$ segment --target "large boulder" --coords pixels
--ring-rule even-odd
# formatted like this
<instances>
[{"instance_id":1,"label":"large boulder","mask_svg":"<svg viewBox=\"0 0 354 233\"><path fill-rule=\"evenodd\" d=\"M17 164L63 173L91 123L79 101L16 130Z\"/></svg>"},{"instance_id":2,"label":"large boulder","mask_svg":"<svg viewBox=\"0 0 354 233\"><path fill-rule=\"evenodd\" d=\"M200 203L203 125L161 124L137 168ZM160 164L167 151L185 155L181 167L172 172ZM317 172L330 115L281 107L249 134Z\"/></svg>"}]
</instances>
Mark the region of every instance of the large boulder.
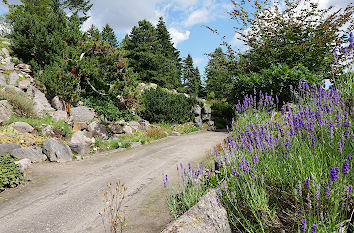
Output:
<instances>
[{"instance_id":1,"label":"large boulder","mask_svg":"<svg viewBox=\"0 0 354 233\"><path fill-rule=\"evenodd\" d=\"M129 121L129 126L134 130L139 130L141 127L142 126L138 123L140 122L132 121L130 123Z\"/></svg>"},{"instance_id":2,"label":"large boulder","mask_svg":"<svg viewBox=\"0 0 354 233\"><path fill-rule=\"evenodd\" d=\"M32 126L25 122L13 122L15 123L11 123L10 126L21 133L31 133L35 130L34 129Z\"/></svg>"},{"instance_id":3,"label":"large boulder","mask_svg":"<svg viewBox=\"0 0 354 233\"><path fill-rule=\"evenodd\" d=\"M65 102L61 100L58 96L55 96L51 101L52 106L57 110L64 111L65 111Z\"/></svg>"},{"instance_id":4,"label":"large boulder","mask_svg":"<svg viewBox=\"0 0 354 233\"><path fill-rule=\"evenodd\" d=\"M15 72L13 72L9 74L9 85L13 85L17 84L17 82L19 78L19 75Z\"/></svg>"},{"instance_id":5,"label":"large boulder","mask_svg":"<svg viewBox=\"0 0 354 233\"><path fill-rule=\"evenodd\" d=\"M70 143L69 146L72 151L76 154L82 155L80 154L86 154L90 153L90 146L86 144L76 143Z\"/></svg>"},{"instance_id":6,"label":"large boulder","mask_svg":"<svg viewBox=\"0 0 354 233\"><path fill-rule=\"evenodd\" d=\"M193 113L198 116L201 115L202 109L199 105L194 105L192 109Z\"/></svg>"},{"instance_id":7,"label":"large boulder","mask_svg":"<svg viewBox=\"0 0 354 233\"><path fill-rule=\"evenodd\" d=\"M118 134L122 134L123 132L123 126L119 123L121 122L113 122L111 123L110 123L108 127L109 127L109 129L113 132L111 133Z\"/></svg>"},{"instance_id":8,"label":"large boulder","mask_svg":"<svg viewBox=\"0 0 354 233\"><path fill-rule=\"evenodd\" d=\"M46 95L36 88L32 86L31 86L27 89L27 93L28 93L33 96L34 108L35 113L40 117L44 116L44 115L50 111L54 110L53 109L45 96Z\"/></svg>"},{"instance_id":9,"label":"large boulder","mask_svg":"<svg viewBox=\"0 0 354 233\"><path fill-rule=\"evenodd\" d=\"M0 122L4 121L8 121L10 118L11 117L13 108L10 103L6 100L0 100Z\"/></svg>"},{"instance_id":10,"label":"large boulder","mask_svg":"<svg viewBox=\"0 0 354 233\"><path fill-rule=\"evenodd\" d=\"M104 139L108 139L108 133L107 133L105 125L103 125L96 121L94 121L88 125L88 131L92 133L93 137L97 138L96 137Z\"/></svg>"},{"instance_id":11,"label":"large boulder","mask_svg":"<svg viewBox=\"0 0 354 233\"><path fill-rule=\"evenodd\" d=\"M55 127L51 125L47 125L47 126L41 129L41 132L43 136L48 137L54 137L52 136L61 137L63 134L63 132Z\"/></svg>"},{"instance_id":12,"label":"large boulder","mask_svg":"<svg viewBox=\"0 0 354 233\"><path fill-rule=\"evenodd\" d=\"M53 112L49 112L49 115L56 121L61 121L59 120L67 122L69 121L69 117L67 116L67 112L60 110Z\"/></svg>"},{"instance_id":13,"label":"large boulder","mask_svg":"<svg viewBox=\"0 0 354 233\"><path fill-rule=\"evenodd\" d=\"M0 86L5 86L7 84L6 80L6 76L2 73L0 73Z\"/></svg>"},{"instance_id":14,"label":"large boulder","mask_svg":"<svg viewBox=\"0 0 354 233\"><path fill-rule=\"evenodd\" d=\"M70 141L71 144L83 144L91 146L95 141L95 139L93 138L87 137L87 136L84 131L78 131L74 133L71 138Z\"/></svg>"},{"instance_id":15,"label":"large boulder","mask_svg":"<svg viewBox=\"0 0 354 233\"><path fill-rule=\"evenodd\" d=\"M21 148L21 146L15 143L9 143L5 144L0 144L0 155L3 155L9 153L14 150L20 148Z\"/></svg>"},{"instance_id":16,"label":"large boulder","mask_svg":"<svg viewBox=\"0 0 354 233\"><path fill-rule=\"evenodd\" d=\"M74 107L70 109L70 114L73 120L73 121L82 122L87 122L93 120L96 115L93 111L88 108L84 106L77 106L79 107Z\"/></svg>"},{"instance_id":17,"label":"large boulder","mask_svg":"<svg viewBox=\"0 0 354 233\"><path fill-rule=\"evenodd\" d=\"M49 161L54 162L63 162L72 161L73 156L72 152L69 147L65 144L58 141L52 138L51 138L44 141L43 144L42 149L43 147L43 152L47 157Z\"/></svg>"},{"instance_id":18,"label":"large boulder","mask_svg":"<svg viewBox=\"0 0 354 233\"><path fill-rule=\"evenodd\" d=\"M194 125L199 128L203 127L202 126L202 119L199 115L198 117L195 117L194 120Z\"/></svg>"},{"instance_id":19,"label":"large boulder","mask_svg":"<svg viewBox=\"0 0 354 233\"><path fill-rule=\"evenodd\" d=\"M44 154L43 153L41 148L40 148L34 147L36 148L19 148L11 151L10 154L11 156L16 158L19 159L26 159L24 158L30 159L32 163L45 161L47 158L48 157Z\"/></svg>"},{"instance_id":20,"label":"large boulder","mask_svg":"<svg viewBox=\"0 0 354 233\"><path fill-rule=\"evenodd\" d=\"M164 233L202 233L207 232L214 233L231 233L231 229L227 218L227 214L225 209L221 206L218 200L215 190L210 190L204 197L200 198L198 203L189 210L186 213L170 224L161 232Z\"/></svg>"}]
</instances>

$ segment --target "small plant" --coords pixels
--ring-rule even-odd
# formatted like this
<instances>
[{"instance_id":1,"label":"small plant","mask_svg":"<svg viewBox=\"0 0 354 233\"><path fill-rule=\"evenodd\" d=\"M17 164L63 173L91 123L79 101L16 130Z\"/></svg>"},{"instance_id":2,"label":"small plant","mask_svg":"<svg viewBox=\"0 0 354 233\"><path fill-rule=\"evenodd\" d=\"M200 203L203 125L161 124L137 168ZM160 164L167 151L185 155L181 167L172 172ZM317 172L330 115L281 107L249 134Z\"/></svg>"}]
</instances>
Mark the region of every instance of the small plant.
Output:
<instances>
[{"instance_id":1,"label":"small plant","mask_svg":"<svg viewBox=\"0 0 354 233\"><path fill-rule=\"evenodd\" d=\"M147 130L146 134L147 136L148 137L152 139L160 139L166 137L166 133L165 130L159 127L151 127Z\"/></svg>"},{"instance_id":2,"label":"small plant","mask_svg":"<svg viewBox=\"0 0 354 233\"><path fill-rule=\"evenodd\" d=\"M27 94L19 92L12 88L8 88L6 87L0 89L0 100L3 99L8 100L10 103L14 108L15 113L22 116L31 117L37 117L34 111L34 105L32 100Z\"/></svg>"},{"instance_id":3,"label":"small plant","mask_svg":"<svg viewBox=\"0 0 354 233\"><path fill-rule=\"evenodd\" d=\"M108 189L104 193L104 199L105 207L103 212L98 213L101 217L104 228L106 232L114 233L123 232L126 225L126 221L125 212L122 208L123 201L125 198L125 194L127 187L122 183L118 180L115 184L115 186L111 183L107 184Z\"/></svg>"},{"instance_id":4,"label":"small plant","mask_svg":"<svg viewBox=\"0 0 354 233\"><path fill-rule=\"evenodd\" d=\"M24 178L23 171L19 168L17 164L14 163L15 159L8 155L0 156L0 192L4 190L6 188L10 188L15 187L20 184L20 182L25 179Z\"/></svg>"}]
</instances>

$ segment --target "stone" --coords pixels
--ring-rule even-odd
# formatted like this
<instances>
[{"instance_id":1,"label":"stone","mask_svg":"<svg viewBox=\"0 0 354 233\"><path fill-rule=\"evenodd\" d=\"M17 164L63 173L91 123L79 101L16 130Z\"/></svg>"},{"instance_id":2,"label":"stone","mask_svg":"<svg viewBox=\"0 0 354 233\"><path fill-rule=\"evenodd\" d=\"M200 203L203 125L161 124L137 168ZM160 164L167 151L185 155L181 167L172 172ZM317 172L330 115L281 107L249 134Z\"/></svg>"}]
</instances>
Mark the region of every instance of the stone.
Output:
<instances>
[{"instance_id":1,"label":"stone","mask_svg":"<svg viewBox=\"0 0 354 233\"><path fill-rule=\"evenodd\" d=\"M211 108L209 107L203 107L202 112L204 114L211 114Z\"/></svg>"},{"instance_id":2,"label":"stone","mask_svg":"<svg viewBox=\"0 0 354 233\"><path fill-rule=\"evenodd\" d=\"M24 140L25 143L33 145L37 142L33 139L28 137L27 136Z\"/></svg>"},{"instance_id":3,"label":"stone","mask_svg":"<svg viewBox=\"0 0 354 233\"><path fill-rule=\"evenodd\" d=\"M9 85L13 85L17 84L17 82L19 78L18 74L15 72L13 72L9 74Z\"/></svg>"},{"instance_id":4,"label":"stone","mask_svg":"<svg viewBox=\"0 0 354 233\"><path fill-rule=\"evenodd\" d=\"M22 90L28 90L26 89L30 86L31 82L27 79L22 79L24 80L20 80L18 84L18 87Z\"/></svg>"},{"instance_id":5,"label":"stone","mask_svg":"<svg viewBox=\"0 0 354 233\"><path fill-rule=\"evenodd\" d=\"M13 163L18 164L19 168L23 171L24 171L29 168L30 164L31 164L31 160L26 158L24 159L20 159L22 160L16 161Z\"/></svg>"},{"instance_id":6,"label":"stone","mask_svg":"<svg viewBox=\"0 0 354 233\"><path fill-rule=\"evenodd\" d=\"M0 100L0 122L4 121L8 121L10 118L13 112L13 108L11 104L7 101L9 100Z\"/></svg>"},{"instance_id":7,"label":"stone","mask_svg":"<svg viewBox=\"0 0 354 233\"><path fill-rule=\"evenodd\" d=\"M87 122L93 120L96 115L93 111L88 108L84 106L79 106L70 109L70 114L73 118L73 121L83 122Z\"/></svg>"},{"instance_id":8,"label":"stone","mask_svg":"<svg viewBox=\"0 0 354 233\"><path fill-rule=\"evenodd\" d=\"M44 141L43 144L42 149L43 147L43 152L47 157L49 161L54 162L63 162L72 161L73 157L73 154L71 150L67 145L56 140L56 139L51 138Z\"/></svg>"},{"instance_id":9,"label":"stone","mask_svg":"<svg viewBox=\"0 0 354 233\"><path fill-rule=\"evenodd\" d=\"M62 121L67 122L69 121L69 117L67 116L67 112L60 110L53 112L49 112L49 115L56 121Z\"/></svg>"},{"instance_id":10,"label":"stone","mask_svg":"<svg viewBox=\"0 0 354 233\"><path fill-rule=\"evenodd\" d=\"M129 121L129 126L134 130L139 130L141 126L140 125L139 123L135 121L131 121L130 123Z\"/></svg>"},{"instance_id":11,"label":"stone","mask_svg":"<svg viewBox=\"0 0 354 233\"><path fill-rule=\"evenodd\" d=\"M199 128L203 127L202 126L202 120L200 116L196 117L195 117L194 121L194 125Z\"/></svg>"},{"instance_id":12,"label":"stone","mask_svg":"<svg viewBox=\"0 0 354 233\"><path fill-rule=\"evenodd\" d=\"M76 154L86 154L90 153L90 146L86 144L76 143L70 143L69 146L73 153L74 152Z\"/></svg>"},{"instance_id":13,"label":"stone","mask_svg":"<svg viewBox=\"0 0 354 233\"><path fill-rule=\"evenodd\" d=\"M5 86L7 84L6 80L6 76L2 73L0 73L0 86Z\"/></svg>"},{"instance_id":14,"label":"stone","mask_svg":"<svg viewBox=\"0 0 354 233\"><path fill-rule=\"evenodd\" d=\"M51 104L56 110L65 111L65 102L61 100L58 96L56 96L51 100Z\"/></svg>"},{"instance_id":15,"label":"stone","mask_svg":"<svg viewBox=\"0 0 354 233\"><path fill-rule=\"evenodd\" d=\"M118 134L122 134L123 132L123 126L118 122L114 122L110 123L108 127L109 127L109 129L113 132L111 133Z\"/></svg>"},{"instance_id":16,"label":"stone","mask_svg":"<svg viewBox=\"0 0 354 233\"><path fill-rule=\"evenodd\" d=\"M46 95L36 88L32 86L31 86L27 89L27 93L28 93L33 96L34 108L35 113L40 117L42 117L47 113L50 111L54 110L53 109L45 96Z\"/></svg>"},{"instance_id":17,"label":"stone","mask_svg":"<svg viewBox=\"0 0 354 233\"><path fill-rule=\"evenodd\" d=\"M210 119L207 123L209 127L213 127L215 125L214 121L211 120Z\"/></svg>"},{"instance_id":18,"label":"stone","mask_svg":"<svg viewBox=\"0 0 354 233\"><path fill-rule=\"evenodd\" d=\"M211 119L211 114L202 114L202 121L206 121Z\"/></svg>"},{"instance_id":19,"label":"stone","mask_svg":"<svg viewBox=\"0 0 354 233\"><path fill-rule=\"evenodd\" d=\"M141 129L146 130L150 128L150 124L149 121L142 119L140 120L139 121L139 122Z\"/></svg>"},{"instance_id":20,"label":"stone","mask_svg":"<svg viewBox=\"0 0 354 233\"><path fill-rule=\"evenodd\" d=\"M88 131L92 133L93 137L97 138L95 137L101 138L107 140L108 138L108 134L106 128L106 126L99 123L100 122L94 121L88 125Z\"/></svg>"},{"instance_id":21,"label":"stone","mask_svg":"<svg viewBox=\"0 0 354 233\"><path fill-rule=\"evenodd\" d=\"M71 144L82 144L90 146L95 142L95 140L94 138L90 138L86 136L84 131L78 131L74 133L71 138L70 141Z\"/></svg>"},{"instance_id":22,"label":"stone","mask_svg":"<svg viewBox=\"0 0 354 233\"><path fill-rule=\"evenodd\" d=\"M5 64L1 65L0 66L0 70L5 71L13 71L14 69L14 65L15 64L11 63L6 62Z\"/></svg>"},{"instance_id":23,"label":"stone","mask_svg":"<svg viewBox=\"0 0 354 233\"><path fill-rule=\"evenodd\" d=\"M31 133L35 130L34 129L32 126L25 122L13 122L15 123L11 123L10 126L21 133Z\"/></svg>"},{"instance_id":24,"label":"stone","mask_svg":"<svg viewBox=\"0 0 354 233\"><path fill-rule=\"evenodd\" d=\"M63 134L63 132L55 127L51 125L48 125L43 128L42 128L41 132L43 136L48 137L59 136L60 138Z\"/></svg>"},{"instance_id":25,"label":"stone","mask_svg":"<svg viewBox=\"0 0 354 233\"><path fill-rule=\"evenodd\" d=\"M19 148L11 151L10 154L11 156L16 158L19 159L26 159L24 158L31 159L29 160L33 163L45 161L47 158L48 157L44 154L43 153L41 148L36 147L34 148Z\"/></svg>"},{"instance_id":26,"label":"stone","mask_svg":"<svg viewBox=\"0 0 354 233\"><path fill-rule=\"evenodd\" d=\"M198 116L201 115L202 108L198 105L194 105L192 109L193 113Z\"/></svg>"},{"instance_id":27,"label":"stone","mask_svg":"<svg viewBox=\"0 0 354 233\"><path fill-rule=\"evenodd\" d=\"M0 144L0 155L4 155L11 152L11 151L16 149L21 148L21 146L15 143L9 143L5 144Z\"/></svg>"},{"instance_id":28,"label":"stone","mask_svg":"<svg viewBox=\"0 0 354 233\"><path fill-rule=\"evenodd\" d=\"M133 130L130 126L126 125L124 126L123 127L123 132L126 134L133 134Z\"/></svg>"},{"instance_id":29,"label":"stone","mask_svg":"<svg viewBox=\"0 0 354 233\"><path fill-rule=\"evenodd\" d=\"M132 148L137 147L142 145L142 143L140 142L131 142L130 148L131 147Z\"/></svg>"},{"instance_id":30,"label":"stone","mask_svg":"<svg viewBox=\"0 0 354 233\"><path fill-rule=\"evenodd\" d=\"M227 212L223 207L219 205L217 197L215 190L211 190L204 196L199 199L198 203L185 213L176 220L167 226L161 233L202 233L207 232L214 233L231 233L231 229L227 217Z\"/></svg>"},{"instance_id":31,"label":"stone","mask_svg":"<svg viewBox=\"0 0 354 233\"><path fill-rule=\"evenodd\" d=\"M2 54L6 56L6 57L10 57L10 53L9 53L8 49L3 47L1 50Z\"/></svg>"},{"instance_id":32,"label":"stone","mask_svg":"<svg viewBox=\"0 0 354 233\"><path fill-rule=\"evenodd\" d=\"M83 130L87 130L88 128L88 126L86 122L82 122L74 121L73 124L73 131L75 132Z\"/></svg>"},{"instance_id":33,"label":"stone","mask_svg":"<svg viewBox=\"0 0 354 233\"><path fill-rule=\"evenodd\" d=\"M181 134L181 133L173 131L171 134L171 136L180 136Z\"/></svg>"},{"instance_id":34,"label":"stone","mask_svg":"<svg viewBox=\"0 0 354 233\"><path fill-rule=\"evenodd\" d=\"M31 73L31 69L30 65L26 64L19 64L15 66L16 69L17 67L17 69L26 73Z\"/></svg>"}]
</instances>

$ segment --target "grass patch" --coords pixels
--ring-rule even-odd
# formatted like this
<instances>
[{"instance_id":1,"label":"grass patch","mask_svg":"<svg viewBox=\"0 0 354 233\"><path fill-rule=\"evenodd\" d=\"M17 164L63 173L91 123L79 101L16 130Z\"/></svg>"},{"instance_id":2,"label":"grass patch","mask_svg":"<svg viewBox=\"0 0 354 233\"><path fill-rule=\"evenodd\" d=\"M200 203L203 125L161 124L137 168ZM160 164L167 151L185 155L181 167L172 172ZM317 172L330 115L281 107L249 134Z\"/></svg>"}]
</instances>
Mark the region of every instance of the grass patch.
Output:
<instances>
[{"instance_id":1,"label":"grass patch","mask_svg":"<svg viewBox=\"0 0 354 233\"><path fill-rule=\"evenodd\" d=\"M178 132L182 134L185 134L195 132L200 130L200 128L193 126L195 125L191 122L187 122L189 123L180 124L172 123L158 123L155 125L159 126L169 134L170 134L173 132Z\"/></svg>"},{"instance_id":2,"label":"grass patch","mask_svg":"<svg viewBox=\"0 0 354 233\"><path fill-rule=\"evenodd\" d=\"M5 88L0 88L0 100L8 100L13 107L14 108L14 112L18 115L28 117L37 118L37 117L34 111L34 106L33 102L31 98L28 94L21 92L17 91L13 88L3 87Z\"/></svg>"},{"instance_id":3,"label":"grass patch","mask_svg":"<svg viewBox=\"0 0 354 233\"><path fill-rule=\"evenodd\" d=\"M46 138L38 137L32 134L23 134L14 129L10 126L5 126L0 128L0 144L12 143L16 143L22 146L23 147L29 147L33 146L32 140L36 146L41 146L43 142Z\"/></svg>"}]
</instances>

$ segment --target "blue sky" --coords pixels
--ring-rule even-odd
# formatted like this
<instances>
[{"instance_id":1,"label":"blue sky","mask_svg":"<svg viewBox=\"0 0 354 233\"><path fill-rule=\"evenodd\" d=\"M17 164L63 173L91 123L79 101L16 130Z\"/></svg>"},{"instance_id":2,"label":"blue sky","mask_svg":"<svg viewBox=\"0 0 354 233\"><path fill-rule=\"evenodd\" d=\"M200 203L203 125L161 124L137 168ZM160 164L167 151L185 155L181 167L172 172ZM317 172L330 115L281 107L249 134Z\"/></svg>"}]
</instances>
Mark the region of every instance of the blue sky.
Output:
<instances>
[{"instance_id":1,"label":"blue sky","mask_svg":"<svg viewBox=\"0 0 354 233\"><path fill-rule=\"evenodd\" d=\"M206 54L215 50L221 42L219 37L201 25L206 25L212 28L218 29L221 34L226 36L226 40L232 44L234 49L243 49L242 43L235 39L233 27L236 26L234 21L229 19L227 12L231 11L233 6L230 0L127 0L91 0L93 7L89 13L90 17L88 21L82 26L85 31L92 23L101 29L107 23L113 27L120 42L124 37L139 20L146 19L156 25L159 17L163 16L169 31L175 44L176 48L180 50L182 58L186 57L189 52L192 56L195 63L199 68L202 75L208 60ZM323 7L327 7L331 4L336 7L342 7L350 3L352 0L311 0L317 2ZM6 13L7 9L1 1L0 6L0 14Z\"/></svg>"}]
</instances>

